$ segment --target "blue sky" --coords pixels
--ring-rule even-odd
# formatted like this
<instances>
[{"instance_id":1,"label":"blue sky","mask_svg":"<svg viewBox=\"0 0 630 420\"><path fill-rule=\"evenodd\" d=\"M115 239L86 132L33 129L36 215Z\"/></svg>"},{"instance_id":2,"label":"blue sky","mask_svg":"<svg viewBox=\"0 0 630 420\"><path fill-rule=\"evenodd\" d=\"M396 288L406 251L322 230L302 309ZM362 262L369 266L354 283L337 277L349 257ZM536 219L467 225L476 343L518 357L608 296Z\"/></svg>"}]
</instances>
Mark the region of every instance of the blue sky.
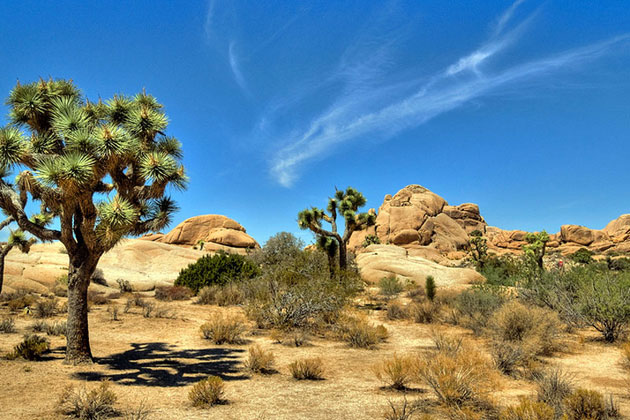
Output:
<instances>
[{"instance_id":1,"label":"blue sky","mask_svg":"<svg viewBox=\"0 0 630 420\"><path fill-rule=\"evenodd\" d=\"M136 1L132 2L26 1L0 3L0 91L5 97L18 79L27 83L41 77L72 78L91 100L119 93L135 94L144 87L164 104L171 122L168 132L182 140L190 183L188 191L172 193L182 207L175 222L200 214L224 214L240 222L261 243L278 230L298 233L296 213L307 206L323 206L336 187L352 186L365 193L369 207L378 207L384 197L409 184L422 184L454 204L476 202L488 223L506 229L558 231L561 224L572 223L599 229L622 213L630 213L630 100L630 10L626 1L593 2L589 1L344 1L215 1L205 2ZM5 124L6 107L2 108L0 123Z\"/></svg>"}]
</instances>

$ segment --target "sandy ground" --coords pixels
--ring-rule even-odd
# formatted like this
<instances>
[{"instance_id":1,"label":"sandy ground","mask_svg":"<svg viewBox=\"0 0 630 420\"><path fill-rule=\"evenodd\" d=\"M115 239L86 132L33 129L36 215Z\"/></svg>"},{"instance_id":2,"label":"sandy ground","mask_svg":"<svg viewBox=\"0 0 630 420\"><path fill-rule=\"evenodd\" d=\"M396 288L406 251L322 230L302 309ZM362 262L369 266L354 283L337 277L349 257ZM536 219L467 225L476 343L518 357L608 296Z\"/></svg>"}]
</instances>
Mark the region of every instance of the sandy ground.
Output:
<instances>
[{"instance_id":1,"label":"sandy ground","mask_svg":"<svg viewBox=\"0 0 630 420\"><path fill-rule=\"evenodd\" d=\"M124 297L116 301L121 310L120 321L111 321L106 306L95 306L90 313L91 341L96 363L88 366L67 366L62 364L65 338L51 337L52 351L43 361L35 362L0 360L0 419L58 419L63 417L54 410L62 388L69 384L97 383L101 379L110 379L118 400L117 407L122 411L133 409L143 401L152 411L150 419L204 419L209 418L232 419L381 419L389 401L399 402L404 398L401 393L384 389L370 368L386 356L417 353L432 347L431 330L435 327L403 321L386 321L384 311L368 311L372 321L386 324L391 337L376 350L349 349L344 343L313 338L309 345L297 348L275 343L267 333L250 329L246 336L248 342L242 345L214 345L200 337L199 326L215 312L241 312L237 307L225 308L195 305L190 301L163 303L175 312L177 319L144 318L138 308L123 314ZM566 351L545 362L551 366L558 366L574 377L575 384L615 395L624 414L630 414L630 402L627 398L630 372L622 366L620 348L596 341L593 332L584 331L570 337ZM191 407L187 397L191 385L210 374L220 375L226 381L226 393L229 403L204 410ZM255 342L274 352L278 374L252 377L241 367L249 346ZM325 381L297 381L291 378L286 366L295 359L315 356L322 357L326 368ZM535 388L530 382L501 377L493 397L500 404L516 403L519 397L533 393ZM34 321L29 315L20 315L16 318L17 334L0 334L0 355L10 351ZM429 391L419 388L407 394L409 400L430 398ZM439 326L447 331L472 337L466 330L445 326ZM0 317L8 315L7 307L0 309ZM477 340L480 350L484 344Z\"/></svg>"}]
</instances>

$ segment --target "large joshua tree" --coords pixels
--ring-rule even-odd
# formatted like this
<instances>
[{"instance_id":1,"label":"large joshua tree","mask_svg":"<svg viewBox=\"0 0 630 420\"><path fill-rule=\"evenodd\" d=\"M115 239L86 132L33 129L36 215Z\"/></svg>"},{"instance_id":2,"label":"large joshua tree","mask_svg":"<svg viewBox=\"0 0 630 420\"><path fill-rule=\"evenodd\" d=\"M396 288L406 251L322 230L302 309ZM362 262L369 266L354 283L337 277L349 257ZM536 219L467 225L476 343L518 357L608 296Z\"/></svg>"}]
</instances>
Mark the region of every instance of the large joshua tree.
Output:
<instances>
[{"instance_id":1,"label":"large joshua tree","mask_svg":"<svg viewBox=\"0 0 630 420\"><path fill-rule=\"evenodd\" d=\"M318 245L326 250L338 249L339 259L339 268L344 271L347 267L347 244L353 232L374 224L376 216L371 213L357 213L358 209L366 204L366 200L362 193L349 186L345 191L335 189L335 196L329 199L326 211L315 207L301 211L298 215L298 224L301 229L308 229L318 236ZM337 221L338 214L342 216L345 223L343 235L338 232ZM330 224L330 229L324 229L322 225L323 220ZM332 240L337 244L331 244Z\"/></svg>"},{"instance_id":2,"label":"large joshua tree","mask_svg":"<svg viewBox=\"0 0 630 420\"><path fill-rule=\"evenodd\" d=\"M157 100L144 92L132 97L118 95L106 102L91 102L85 99L71 81L53 79L15 86L6 102L10 109L10 125L0 129L0 167L19 171L14 183L0 178L0 207L25 231L44 241L59 241L65 246L69 258L68 277L68 309L66 363L76 364L92 360L89 338L87 310L87 292L91 277L102 255L127 235L138 235L151 231L157 231L168 225L177 206L164 192L168 185L183 189L187 181L181 161L181 145L175 138L166 136L167 118ZM40 219L29 219L24 208L29 199L40 204ZM47 228L41 218L56 219L57 228Z\"/></svg>"}]
</instances>

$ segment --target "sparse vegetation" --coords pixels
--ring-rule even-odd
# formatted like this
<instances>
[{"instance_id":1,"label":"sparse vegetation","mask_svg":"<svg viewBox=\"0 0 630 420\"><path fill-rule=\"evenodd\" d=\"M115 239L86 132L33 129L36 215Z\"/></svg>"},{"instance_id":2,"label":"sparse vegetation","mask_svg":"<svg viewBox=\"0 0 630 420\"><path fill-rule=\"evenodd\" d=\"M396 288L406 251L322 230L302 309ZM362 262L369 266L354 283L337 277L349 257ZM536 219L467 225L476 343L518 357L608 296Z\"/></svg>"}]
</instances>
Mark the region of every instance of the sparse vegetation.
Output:
<instances>
[{"instance_id":1,"label":"sparse vegetation","mask_svg":"<svg viewBox=\"0 0 630 420\"><path fill-rule=\"evenodd\" d=\"M194 407L207 408L218 404L222 404L226 402L224 398L225 388L223 380L217 376L209 376L209 377L196 383L191 389L189 393L189 399Z\"/></svg>"},{"instance_id":2,"label":"sparse vegetation","mask_svg":"<svg viewBox=\"0 0 630 420\"><path fill-rule=\"evenodd\" d=\"M114 407L117 397L114 392L110 390L110 382L104 381L97 386L89 390L86 386L78 387L71 385L65 388L60 397L58 404L58 410L63 414L69 417L84 420L98 420L117 416L118 414Z\"/></svg>"},{"instance_id":3,"label":"sparse vegetation","mask_svg":"<svg viewBox=\"0 0 630 420\"><path fill-rule=\"evenodd\" d=\"M506 409L502 410L500 418L503 420L555 420L556 416L553 408L544 402L534 401L523 397L518 405L507 407Z\"/></svg>"},{"instance_id":4,"label":"sparse vegetation","mask_svg":"<svg viewBox=\"0 0 630 420\"><path fill-rule=\"evenodd\" d=\"M408 386L415 376L416 367L415 358L408 356L399 356L394 353L393 357L384 360L372 368L376 377L387 386L396 390L405 390Z\"/></svg>"},{"instance_id":5,"label":"sparse vegetation","mask_svg":"<svg viewBox=\"0 0 630 420\"><path fill-rule=\"evenodd\" d=\"M242 335L246 329L242 319L234 317L222 316L216 316L204 324L199 328L204 338L210 340L216 344L240 344L243 342Z\"/></svg>"},{"instance_id":6,"label":"sparse vegetation","mask_svg":"<svg viewBox=\"0 0 630 420\"><path fill-rule=\"evenodd\" d=\"M15 333L16 331L15 324L15 320L10 317L6 317L8 318L3 318L0 322L0 333L4 333L6 334L11 333Z\"/></svg>"},{"instance_id":7,"label":"sparse vegetation","mask_svg":"<svg viewBox=\"0 0 630 420\"><path fill-rule=\"evenodd\" d=\"M249 348L248 353L248 357L245 362L244 365L246 369L253 373L258 373L267 374L273 372L273 367L275 358L271 351L267 351L258 345L254 345Z\"/></svg>"},{"instance_id":8,"label":"sparse vegetation","mask_svg":"<svg viewBox=\"0 0 630 420\"><path fill-rule=\"evenodd\" d=\"M395 275L392 275L387 277L383 277L379 282L379 286L380 292L383 296L390 298L399 294L404 290L404 286L400 281Z\"/></svg>"},{"instance_id":9,"label":"sparse vegetation","mask_svg":"<svg viewBox=\"0 0 630 420\"><path fill-rule=\"evenodd\" d=\"M16 345L11 353L6 357L9 359L21 358L27 360L39 360L43 354L49 351L50 347L50 342L44 337L34 334L29 334L24 336L23 341Z\"/></svg>"},{"instance_id":10,"label":"sparse vegetation","mask_svg":"<svg viewBox=\"0 0 630 420\"><path fill-rule=\"evenodd\" d=\"M376 347L380 343L386 340L388 336L387 330L383 325L373 326L368 321L363 318L357 318L349 317L338 325L341 339L348 343L350 347L371 349Z\"/></svg>"},{"instance_id":11,"label":"sparse vegetation","mask_svg":"<svg viewBox=\"0 0 630 420\"><path fill-rule=\"evenodd\" d=\"M289 370L293 378L299 380L320 380L324 379L324 370L322 360L318 358L307 358L292 362L289 366Z\"/></svg>"},{"instance_id":12,"label":"sparse vegetation","mask_svg":"<svg viewBox=\"0 0 630 420\"><path fill-rule=\"evenodd\" d=\"M58 313L58 302L56 298L47 298L36 301L33 307L32 314L37 318L47 318L52 317Z\"/></svg>"},{"instance_id":13,"label":"sparse vegetation","mask_svg":"<svg viewBox=\"0 0 630 420\"><path fill-rule=\"evenodd\" d=\"M160 286L155 288L155 298L159 300L166 301L188 300L192 296L192 292L189 288L181 286Z\"/></svg>"}]
</instances>

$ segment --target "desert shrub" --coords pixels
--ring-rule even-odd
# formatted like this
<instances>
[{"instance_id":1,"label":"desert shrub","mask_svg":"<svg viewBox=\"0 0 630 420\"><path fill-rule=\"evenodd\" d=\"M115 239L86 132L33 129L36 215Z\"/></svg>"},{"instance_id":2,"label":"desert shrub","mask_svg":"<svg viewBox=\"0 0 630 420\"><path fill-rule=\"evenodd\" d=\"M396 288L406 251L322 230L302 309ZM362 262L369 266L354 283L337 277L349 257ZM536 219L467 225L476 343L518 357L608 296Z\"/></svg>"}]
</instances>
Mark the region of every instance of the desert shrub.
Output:
<instances>
[{"instance_id":1,"label":"desert shrub","mask_svg":"<svg viewBox=\"0 0 630 420\"><path fill-rule=\"evenodd\" d=\"M12 333L16 332L15 323L14 319L9 317L5 318L3 318L0 322L0 333Z\"/></svg>"},{"instance_id":2,"label":"desert shrub","mask_svg":"<svg viewBox=\"0 0 630 420\"><path fill-rule=\"evenodd\" d=\"M264 268L282 266L286 261L290 261L303 252L304 242L289 232L280 232L269 238L262 248L253 252L250 257L255 264Z\"/></svg>"},{"instance_id":3,"label":"desert shrub","mask_svg":"<svg viewBox=\"0 0 630 420\"><path fill-rule=\"evenodd\" d=\"M593 262L594 262L593 255L594 255L593 251L590 250L586 248L580 248L574 253L570 256L571 260L577 263L584 264L589 264Z\"/></svg>"},{"instance_id":4,"label":"desert shrub","mask_svg":"<svg viewBox=\"0 0 630 420\"><path fill-rule=\"evenodd\" d=\"M142 400L138 406L128 411L124 416L124 420L150 420L151 416L152 410L147 406L146 401Z\"/></svg>"},{"instance_id":5,"label":"desert shrub","mask_svg":"<svg viewBox=\"0 0 630 420\"><path fill-rule=\"evenodd\" d=\"M366 235L363 242L362 243L362 247L366 248L371 245L374 244L379 244L381 243L380 239L377 235L371 234L367 234L369 235Z\"/></svg>"},{"instance_id":6,"label":"desert shrub","mask_svg":"<svg viewBox=\"0 0 630 420\"><path fill-rule=\"evenodd\" d=\"M102 269L98 268L97 267L92 275L91 280L93 283L105 286L107 286L107 282L104 276L104 273Z\"/></svg>"},{"instance_id":7,"label":"desert shrub","mask_svg":"<svg viewBox=\"0 0 630 420\"><path fill-rule=\"evenodd\" d=\"M436 321L440 311L440 307L438 304L431 301L424 301L426 302L417 303L410 306L409 311L413 319L417 323L428 324L432 323Z\"/></svg>"},{"instance_id":8,"label":"desert shrub","mask_svg":"<svg viewBox=\"0 0 630 420\"><path fill-rule=\"evenodd\" d=\"M119 309L118 305L110 305L109 307L108 305L107 311L110 317L110 320L113 321L119 321Z\"/></svg>"},{"instance_id":9,"label":"desert shrub","mask_svg":"<svg viewBox=\"0 0 630 420\"><path fill-rule=\"evenodd\" d=\"M623 271L630 270L630 258L626 257L614 258L614 259L609 256L606 259L607 266L609 270L618 271Z\"/></svg>"},{"instance_id":10,"label":"desert shrub","mask_svg":"<svg viewBox=\"0 0 630 420\"><path fill-rule=\"evenodd\" d=\"M152 314L153 318L162 319L175 319L176 315L171 308L168 307L163 305L155 305L155 307Z\"/></svg>"},{"instance_id":11,"label":"desert shrub","mask_svg":"<svg viewBox=\"0 0 630 420\"><path fill-rule=\"evenodd\" d=\"M488 330L493 340L493 357L498 368L506 374L513 374L517 367L526 364L537 356L551 354L558 348L561 325L557 315L552 311L536 307L528 307L515 300L507 303L495 312L488 322Z\"/></svg>"},{"instance_id":12,"label":"desert shrub","mask_svg":"<svg viewBox=\"0 0 630 420\"><path fill-rule=\"evenodd\" d=\"M496 256L490 255L485 261L483 266L480 270L480 272L486 279L486 284L497 286L514 286L519 279L523 275L522 271L524 268L522 262L510 256Z\"/></svg>"},{"instance_id":13,"label":"desert shrub","mask_svg":"<svg viewBox=\"0 0 630 420\"><path fill-rule=\"evenodd\" d=\"M205 255L198 260L187 267L181 270L175 282L175 286L185 286L191 289L196 293L203 287L215 284L221 285L231 282L256 277L260 272L260 268L247 258L241 255L219 252L213 256Z\"/></svg>"},{"instance_id":14,"label":"desert shrub","mask_svg":"<svg viewBox=\"0 0 630 420\"><path fill-rule=\"evenodd\" d=\"M23 310L24 308L31 307L36 304L38 300L33 294L20 292L15 293L3 295L4 299L6 299L8 308L12 312L17 312Z\"/></svg>"},{"instance_id":15,"label":"desert shrub","mask_svg":"<svg viewBox=\"0 0 630 420\"><path fill-rule=\"evenodd\" d=\"M88 302L94 305L105 305L109 303L109 299L106 295L105 292L94 290L88 290L87 296L88 300Z\"/></svg>"},{"instance_id":16,"label":"desert shrub","mask_svg":"<svg viewBox=\"0 0 630 420\"><path fill-rule=\"evenodd\" d=\"M324 371L323 364L320 358L307 358L292 362L289 367L292 377L298 380L320 380L324 379Z\"/></svg>"},{"instance_id":17,"label":"desert shrub","mask_svg":"<svg viewBox=\"0 0 630 420\"><path fill-rule=\"evenodd\" d=\"M215 297L217 305L222 306L241 305L244 301L244 295L238 285L234 284L227 284L219 287L216 293Z\"/></svg>"},{"instance_id":18,"label":"desert shrub","mask_svg":"<svg viewBox=\"0 0 630 420\"><path fill-rule=\"evenodd\" d=\"M581 420L585 419L600 420L608 419L604 396L600 393L596 391L579 388L565 398L565 412L569 420Z\"/></svg>"},{"instance_id":19,"label":"desert shrub","mask_svg":"<svg viewBox=\"0 0 630 420\"><path fill-rule=\"evenodd\" d=\"M439 352L425 356L419 360L417 372L420 379L427 385L437 398L439 403L444 406L459 409L466 408L474 410L483 409L489 405L488 397L492 384L492 371L487 360L472 348L465 348L453 354L444 352Z\"/></svg>"},{"instance_id":20,"label":"desert shrub","mask_svg":"<svg viewBox=\"0 0 630 420\"><path fill-rule=\"evenodd\" d=\"M37 320L31 324L30 329L35 332L44 332L48 329L49 325L46 321L41 320Z\"/></svg>"},{"instance_id":21,"label":"desert shrub","mask_svg":"<svg viewBox=\"0 0 630 420\"><path fill-rule=\"evenodd\" d=\"M387 386L393 389L399 390L403 390L407 389L408 385L413 379L415 375L415 358L408 356L397 356L395 353L392 358L386 359L374 366L373 371L378 380L382 382Z\"/></svg>"},{"instance_id":22,"label":"desert shrub","mask_svg":"<svg viewBox=\"0 0 630 420\"><path fill-rule=\"evenodd\" d=\"M248 354L248 358L244 364L245 368L254 373L261 373L265 374L273 372L274 356L271 351L266 351L258 345L254 345L249 348Z\"/></svg>"},{"instance_id":23,"label":"desert shrub","mask_svg":"<svg viewBox=\"0 0 630 420\"><path fill-rule=\"evenodd\" d=\"M109 389L110 385L106 380L97 386L89 390L85 387L76 388L71 385L65 388L61 395L58 404L59 411L69 417L84 420L97 420L117 416L117 412L114 408L117 398L114 392Z\"/></svg>"},{"instance_id":24,"label":"desert shrub","mask_svg":"<svg viewBox=\"0 0 630 420\"><path fill-rule=\"evenodd\" d=\"M206 286L200 289L197 294L197 298L194 303L199 304L205 305L209 305L216 304L216 295L220 287L221 286L214 285L212 286Z\"/></svg>"},{"instance_id":25,"label":"desert shrub","mask_svg":"<svg viewBox=\"0 0 630 420\"><path fill-rule=\"evenodd\" d=\"M67 286L66 286L59 284L55 284L52 290L54 295L58 297L67 297L68 293Z\"/></svg>"},{"instance_id":26,"label":"desert shrub","mask_svg":"<svg viewBox=\"0 0 630 420\"><path fill-rule=\"evenodd\" d=\"M345 341L353 348L365 348L369 349L377 347L376 345L386 340L388 336L387 330L383 325L373 326L364 318L355 318L349 317L338 324L338 331L341 339Z\"/></svg>"},{"instance_id":27,"label":"desert shrub","mask_svg":"<svg viewBox=\"0 0 630 420\"><path fill-rule=\"evenodd\" d=\"M382 417L386 420L410 420L417 410L415 405L409 403L406 397L405 397L402 404L396 405L390 399L388 408ZM430 418L426 417L422 420L428 419Z\"/></svg>"},{"instance_id":28,"label":"desert shrub","mask_svg":"<svg viewBox=\"0 0 630 420\"><path fill-rule=\"evenodd\" d=\"M410 312L408 308L399 301L390 301L387 306L387 318L391 320L395 320L406 319L410 317Z\"/></svg>"},{"instance_id":29,"label":"desert shrub","mask_svg":"<svg viewBox=\"0 0 630 420\"><path fill-rule=\"evenodd\" d=\"M539 277L533 277L523 286L522 295L540 305L546 306L557 311L565 322L573 326L591 326L601 333L605 341L614 342L625 333L627 326L630 321L630 272L625 271L617 272L600 267L597 263L575 267L565 272L558 271L547 273Z\"/></svg>"},{"instance_id":30,"label":"desert shrub","mask_svg":"<svg viewBox=\"0 0 630 420\"><path fill-rule=\"evenodd\" d=\"M214 405L225 403L224 395L225 393L225 388L223 380L217 376L209 376L209 377L196 383L191 389L189 393L189 399L194 407L208 408Z\"/></svg>"},{"instance_id":31,"label":"desert shrub","mask_svg":"<svg viewBox=\"0 0 630 420\"><path fill-rule=\"evenodd\" d=\"M222 344L226 343L231 344L238 344L243 341L241 336L245 331L246 329L242 319L236 317L222 316L215 316L215 317L201 326L200 329L204 338L212 341L216 344Z\"/></svg>"},{"instance_id":32,"label":"desert shrub","mask_svg":"<svg viewBox=\"0 0 630 420\"><path fill-rule=\"evenodd\" d=\"M463 343L463 339L461 337L457 337L453 335L449 335L439 331L434 330L432 333L432 339L435 345L438 352L449 354L455 354L459 352L462 347Z\"/></svg>"},{"instance_id":33,"label":"desert shrub","mask_svg":"<svg viewBox=\"0 0 630 420\"><path fill-rule=\"evenodd\" d=\"M518 405L507 407L506 409L502 410L500 418L503 420L555 420L556 417L554 409L546 403L523 398Z\"/></svg>"},{"instance_id":34,"label":"desert shrub","mask_svg":"<svg viewBox=\"0 0 630 420\"><path fill-rule=\"evenodd\" d=\"M122 293L132 293L133 289L129 281L121 278L118 278L116 281L121 292Z\"/></svg>"},{"instance_id":35,"label":"desert shrub","mask_svg":"<svg viewBox=\"0 0 630 420\"><path fill-rule=\"evenodd\" d=\"M277 266L264 267L262 275L243 283L242 288L246 303L246 313L261 328L293 329L314 328L335 323L344 307L360 288L360 278L355 271L340 272L331 278L326 255L322 251L301 251L292 259L287 259Z\"/></svg>"},{"instance_id":36,"label":"desert shrub","mask_svg":"<svg viewBox=\"0 0 630 420\"><path fill-rule=\"evenodd\" d=\"M378 284L380 292L383 296L390 297L396 296L404 290L404 286L400 281L395 275L392 275L387 277L383 277Z\"/></svg>"},{"instance_id":37,"label":"desert shrub","mask_svg":"<svg viewBox=\"0 0 630 420\"><path fill-rule=\"evenodd\" d=\"M25 335L23 341L16 345L11 353L9 353L8 358L11 359L22 358L28 360L39 360L43 354L47 352L50 348L50 342L44 337L34 334L28 334L30 335Z\"/></svg>"},{"instance_id":38,"label":"desert shrub","mask_svg":"<svg viewBox=\"0 0 630 420\"><path fill-rule=\"evenodd\" d=\"M573 392L572 378L558 369L536 372L533 377L537 387L537 400L547 404L553 408L558 418L562 415L563 409L563 401Z\"/></svg>"},{"instance_id":39,"label":"desert shrub","mask_svg":"<svg viewBox=\"0 0 630 420\"><path fill-rule=\"evenodd\" d=\"M56 336L62 336L66 335L67 327L67 323L64 321L60 321L52 324L47 325L45 331L47 335Z\"/></svg>"},{"instance_id":40,"label":"desert shrub","mask_svg":"<svg viewBox=\"0 0 630 420\"><path fill-rule=\"evenodd\" d=\"M407 296L408 297L414 301L418 302L422 300L426 295L425 291L423 286L418 285L414 284L410 284L410 287L408 287Z\"/></svg>"},{"instance_id":41,"label":"desert shrub","mask_svg":"<svg viewBox=\"0 0 630 420\"><path fill-rule=\"evenodd\" d=\"M434 301L436 294L436 288L437 288L434 277L430 275L426 277L425 282L425 292L427 297L431 302Z\"/></svg>"},{"instance_id":42,"label":"desert shrub","mask_svg":"<svg viewBox=\"0 0 630 420\"><path fill-rule=\"evenodd\" d=\"M192 292L189 288L181 286L158 286L155 290L155 298L159 300L166 301L183 300L187 300L192 296Z\"/></svg>"},{"instance_id":43,"label":"desert shrub","mask_svg":"<svg viewBox=\"0 0 630 420\"><path fill-rule=\"evenodd\" d=\"M57 314L58 310L58 302L56 298L48 298L37 301L33 307L32 314L37 318L46 318L51 317Z\"/></svg>"},{"instance_id":44,"label":"desert shrub","mask_svg":"<svg viewBox=\"0 0 630 420\"><path fill-rule=\"evenodd\" d=\"M154 314L155 308L156 310L156 306L154 303L148 302L144 302L141 306L142 310L142 314L144 318L151 318Z\"/></svg>"},{"instance_id":45,"label":"desert shrub","mask_svg":"<svg viewBox=\"0 0 630 420\"><path fill-rule=\"evenodd\" d=\"M497 309L501 307L506 300L501 288L481 285L476 286L464 291L457 296L453 305L455 309L460 315L460 322L464 327L472 329L475 334L480 334L486 326L489 318Z\"/></svg>"}]
</instances>

